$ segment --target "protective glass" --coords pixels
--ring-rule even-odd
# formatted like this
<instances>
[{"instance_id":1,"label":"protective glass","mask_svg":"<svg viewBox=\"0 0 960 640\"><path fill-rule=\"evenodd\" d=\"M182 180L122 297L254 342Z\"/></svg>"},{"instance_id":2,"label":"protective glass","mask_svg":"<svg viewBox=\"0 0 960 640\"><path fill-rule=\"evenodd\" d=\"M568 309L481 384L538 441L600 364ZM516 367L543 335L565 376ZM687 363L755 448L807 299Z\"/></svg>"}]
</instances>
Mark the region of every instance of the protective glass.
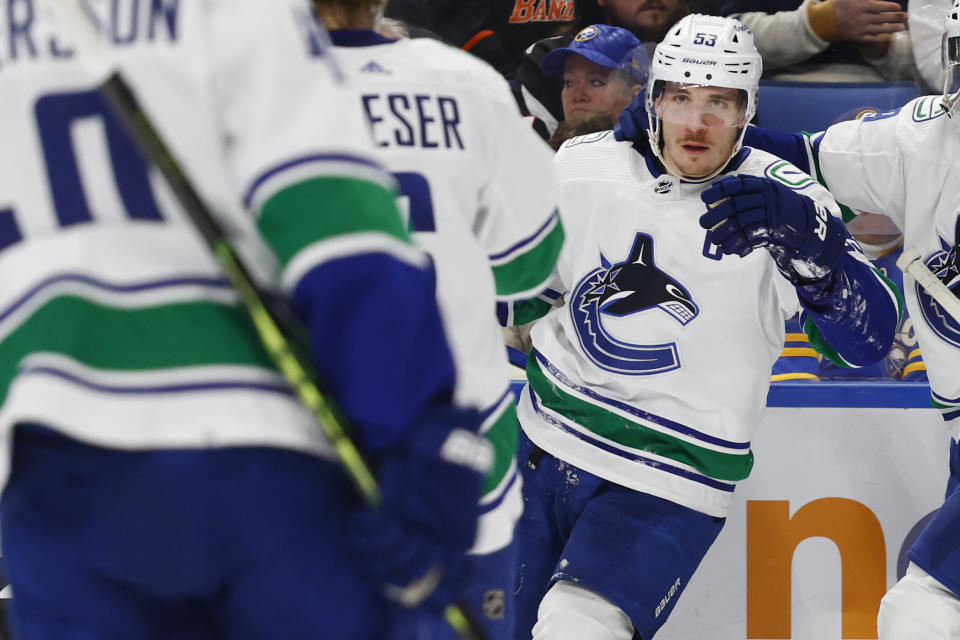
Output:
<instances>
[{"instance_id":1,"label":"protective glass","mask_svg":"<svg viewBox=\"0 0 960 640\"><path fill-rule=\"evenodd\" d=\"M656 117L664 122L698 128L722 128L741 127L747 125L747 115L748 95L745 90L729 88L658 81L653 88L654 94L653 106Z\"/></svg>"},{"instance_id":2,"label":"protective glass","mask_svg":"<svg viewBox=\"0 0 960 640\"><path fill-rule=\"evenodd\" d=\"M628 83L632 85L645 85L649 76L650 60L645 48L642 46L638 46L627 52L620 61L618 69L619 73L628 79Z\"/></svg>"},{"instance_id":3,"label":"protective glass","mask_svg":"<svg viewBox=\"0 0 960 640\"><path fill-rule=\"evenodd\" d=\"M941 49L943 66L946 72L946 76L944 92L945 96L956 98L959 91L960 93L960 37L957 36L951 37L944 36Z\"/></svg>"}]
</instances>

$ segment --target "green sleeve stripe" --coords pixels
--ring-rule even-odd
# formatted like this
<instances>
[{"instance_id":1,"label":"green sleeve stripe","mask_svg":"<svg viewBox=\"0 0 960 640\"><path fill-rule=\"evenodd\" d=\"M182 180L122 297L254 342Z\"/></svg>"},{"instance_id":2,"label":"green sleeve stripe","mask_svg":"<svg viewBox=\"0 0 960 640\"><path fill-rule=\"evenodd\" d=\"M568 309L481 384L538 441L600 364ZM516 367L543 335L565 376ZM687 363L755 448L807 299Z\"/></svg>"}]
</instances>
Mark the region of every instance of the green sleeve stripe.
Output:
<instances>
[{"instance_id":1,"label":"green sleeve stripe","mask_svg":"<svg viewBox=\"0 0 960 640\"><path fill-rule=\"evenodd\" d=\"M805 316L803 327L803 331L807 334L811 346L831 362L839 367L851 369L855 367L848 362L834 349L829 344L822 335L819 329L814 322L811 316Z\"/></svg>"},{"instance_id":2,"label":"green sleeve stripe","mask_svg":"<svg viewBox=\"0 0 960 640\"><path fill-rule=\"evenodd\" d=\"M529 297L536 294L540 288L544 287L552 273L564 241L564 230L558 217L555 226L536 244L504 263L493 266L493 272L496 284L496 295L501 298Z\"/></svg>"},{"instance_id":3,"label":"green sleeve stripe","mask_svg":"<svg viewBox=\"0 0 960 640\"><path fill-rule=\"evenodd\" d=\"M528 358L527 371L528 382L541 400L542 405L566 417L577 424L603 438L627 447L648 452L671 459L695 469L707 477L728 481L738 481L747 478L753 466L753 452L748 450L745 454L726 453L697 445L654 429L569 394L546 377L541 369L535 352Z\"/></svg>"},{"instance_id":4,"label":"green sleeve stripe","mask_svg":"<svg viewBox=\"0 0 960 640\"><path fill-rule=\"evenodd\" d=\"M902 293L897 285L878 268L871 266L872 270L876 275L885 284L891 295L897 308L897 313L898 317L897 324L898 328L903 320L905 309L905 302Z\"/></svg>"},{"instance_id":5,"label":"green sleeve stripe","mask_svg":"<svg viewBox=\"0 0 960 640\"><path fill-rule=\"evenodd\" d=\"M513 303L513 325L516 326L528 323L538 319L546 315L553 306L549 303L538 298L516 303Z\"/></svg>"},{"instance_id":6,"label":"green sleeve stripe","mask_svg":"<svg viewBox=\"0 0 960 640\"><path fill-rule=\"evenodd\" d=\"M34 353L60 354L95 369L135 372L209 365L244 365L272 369L273 365L258 339L251 321L243 308L204 301L182 302L135 309L112 307L77 296L61 296L49 301L36 311L0 343L0 403L23 359Z\"/></svg>"},{"instance_id":7,"label":"green sleeve stripe","mask_svg":"<svg viewBox=\"0 0 960 640\"><path fill-rule=\"evenodd\" d=\"M493 467L484 479L483 495L487 495L499 486L512 466L518 443L519 428L516 413L516 407L511 393L510 400L503 411L484 435L494 448L494 463Z\"/></svg>"},{"instance_id":8,"label":"green sleeve stripe","mask_svg":"<svg viewBox=\"0 0 960 640\"><path fill-rule=\"evenodd\" d=\"M275 253L284 268L301 249L321 240L354 233L374 231L382 232L408 243L409 237L397 212L393 194L381 185L360 179L339 177L321 177L302 182L286 188L275 194L263 205L258 223L261 234Z\"/></svg>"},{"instance_id":9,"label":"green sleeve stripe","mask_svg":"<svg viewBox=\"0 0 960 640\"><path fill-rule=\"evenodd\" d=\"M814 169L816 178L819 183L829 190L829 188L821 172L819 156L815 145L812 139L813 134L806 132L801 132L806 141L809 157L812 161L812 165ZM849 207L843 204L838 202L838 205L841 211L843 221L846 223L856 217L856 213Z\"/></svg>"}]
</instances>

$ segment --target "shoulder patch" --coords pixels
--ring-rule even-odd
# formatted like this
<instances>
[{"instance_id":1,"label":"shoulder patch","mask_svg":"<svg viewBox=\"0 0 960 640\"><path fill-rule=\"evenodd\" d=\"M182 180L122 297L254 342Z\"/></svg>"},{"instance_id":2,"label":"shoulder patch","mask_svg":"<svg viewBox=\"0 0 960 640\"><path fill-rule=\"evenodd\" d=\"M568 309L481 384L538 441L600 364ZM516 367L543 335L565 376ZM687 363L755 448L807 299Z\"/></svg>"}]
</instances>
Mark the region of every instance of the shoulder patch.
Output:
<instances>
[{"instance_id":1,"label":"shoulder patch","mask_svg":"<svg viewBox=\"0 0 960 640\"><path fill-rule=\"evenodd\" d=\"M947 112L940 101L940 96L927 96L916 101L913 109L912 116L913 121L918 122L923 122L933 120L946 114Z\"/></svg>"},{"instance_id":2,"label":"shoulder patch","mask_svg":"<svg viewBox=\"0 0 960 640\"><path fill-rule=\"evenodd\" d=\"M901 112L902 108L898 108L896 109L880 112L873 110L866 110L862 112L862 115L858 115L855 119L866 121L875 121L887 119L896 116Z\"/></svg>"},{"instance_id":3,"label":"shoulder patch","mask_svg":"<svg viewBox=\"0 0 960 640\"><path fill-rule=\"evenodd\" d=\"M801 191L815 184L817 184L813 178L790 163L784 160L780 160L767 166L764 171L764 176L768 178L784 184L794 190Z\"/></svg>"},{"instance_id":4,"label":"shoulder patch","mask_svg":"<svg viewBox=\"0 0 960 640\"><path fill-rule=\"evenodd\" d=\"M569 139L564 143L563 147L571 147L583 144L587 144L597 142L614 133L611 129L603 131L586 134Z\"/></svg>"}]
</instances>

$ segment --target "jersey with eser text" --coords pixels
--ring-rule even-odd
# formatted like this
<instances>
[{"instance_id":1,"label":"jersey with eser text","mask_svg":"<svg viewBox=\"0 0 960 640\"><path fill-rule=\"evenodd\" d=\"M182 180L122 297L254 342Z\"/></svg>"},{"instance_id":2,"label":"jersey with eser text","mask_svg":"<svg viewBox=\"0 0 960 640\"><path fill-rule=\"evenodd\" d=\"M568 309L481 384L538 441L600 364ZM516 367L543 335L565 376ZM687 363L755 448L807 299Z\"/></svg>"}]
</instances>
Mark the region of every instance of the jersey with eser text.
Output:
<instances>
[{"instance_id":1,"label":"jersey with eser text","mask_svg":"<svg viewBox=\"0 0 960 640\"><path fill-rule=\"evenodd\" d=\"M436 264L438 300L457 368L456 402L481 408L486 420L481 428L496 450L495 470L487 479L477 552L489 552L507 545L522 507L515 457L517 430L514 397L510 391L506 352L495 312L496 303L528 298L540 293L552 273L563 235L555 205L552 152L522 119L505 80L489 66L462 51L429 39L391 41L367 31L332 32L339 64L359 96L355 108L366 114L381 160L396 177L401 194L399 207L417 244L428 252Z\"/></svg>"}]
</instances>

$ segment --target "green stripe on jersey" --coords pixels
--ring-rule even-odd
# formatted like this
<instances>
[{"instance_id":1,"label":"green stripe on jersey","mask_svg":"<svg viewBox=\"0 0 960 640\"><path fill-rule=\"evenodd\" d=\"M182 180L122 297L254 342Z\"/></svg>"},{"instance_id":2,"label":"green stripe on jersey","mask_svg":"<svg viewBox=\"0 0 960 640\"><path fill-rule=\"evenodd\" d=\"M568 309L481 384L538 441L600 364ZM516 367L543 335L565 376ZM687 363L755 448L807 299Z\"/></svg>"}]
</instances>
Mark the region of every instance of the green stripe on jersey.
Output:
<instances>
[{"instance_id":1,"label":"green stripe on jersey","mask_svg":"<svg viewBox=\"0 0 960 640\"><path fill-rule=\"evenodd\" d=\"M493 272L496 283L497 296L506 297L533 290L544 284L552 273L564 241L564 231L559 219L554 228L535 245L506 263L493 267Z\"/></svg>"},{"instance_id":2,"label":"green stripe on jersey","mask_svg":"<svg viewBox=\"0 0 960 640\"><path fill-rule=\"evenodd\" d=\"M742 454L734 454L715 451L666 434L611 412L591 403L568 394L548 379L542 371L534 352L528 359L527 375L530 385L540 398L543 405L607 440L635 449L645 451L668 458L692 467L704 475L715 479L735 482L747 478L752 468L754 459L752 451Z\"/></svg>"},{"instance_id":3,"label":"green stripe on jersey","mask_svg":"<svg viewBox=\"0 0 960 640\"><path fill-rule=\"evenodd\" d=\"M360 179L336 177L322 177L295 184L275 194L263 205L258 224L261 233L273 250L284 268L299 251L320 240L352 233L374 231L383 232L409 244L409 237L397 212L393 194L378 184Z\"/></svg>"},{"instance_id":4,"label":"green stripe on jersey","mask_svg":"<svg viewBox=\"0 0 960 640\"><path fill-rule=\"evenodd\" d=\"M813 161L814 176L820 184L829 190L829 188L822 174L820 166L819 154L813 143L812 138L813 134L806 132L801 132L804 139ZM855 218L857 214L849 207L843 204L838 202L842 217L842 219L845 223Z\"/></svg>"},{"instance_id":5,"label":"green stripe on jersey","mask_svg":"<svg viewBox=\"0 0 960 640\"><path fill-rule=\"evenodd\" d=\"M243 308L202 301L169 304L137 309L113 308L72 295L51 299L33 314L0 344L0 404L3 400L21 361L32 353L43 352L64 355L92 368L115 371L143 371L199 365L251 365L273 370L269 357L259 342L251 322Z\"/></svg>"},{"instance_id":6,"label":"green stripe on jersey","mask_svg":"<svg viewBox=\"0 0 960 640\"><path fill-rule=\"evenodd\" d=\"M484 435L494 448L494 462L493 467L487 475L484 481L483 494L485 495L497 488L508 471L515 455L518 444L518 426L515 403L511 401L504 412Z\"/></svg>"},{"instance_id":7,"label":"green stripe on jersey","mask_svg":"<svg viewBox=\"0 0 960 640\"><path fill-rule=\"evenodd\" d=\"M539 319L546 315L552 308L552 304L538 298L515 303L512 303L513 315L512 326L519 326Z\"/></svg>"},{"instance_id":8,"label":"green stripe on jersey","mask_svg":"<svg viewBox=\"0 0 960 640\"><path fill-rule=\"evenodd\" d=\"M810 345L818 352L835 365L844 368L851 369L855 367L842 358L839 354L825 339L813 320L809 315L804 318L803 331L808 337Z\"/></svg>"}]
</instances>

